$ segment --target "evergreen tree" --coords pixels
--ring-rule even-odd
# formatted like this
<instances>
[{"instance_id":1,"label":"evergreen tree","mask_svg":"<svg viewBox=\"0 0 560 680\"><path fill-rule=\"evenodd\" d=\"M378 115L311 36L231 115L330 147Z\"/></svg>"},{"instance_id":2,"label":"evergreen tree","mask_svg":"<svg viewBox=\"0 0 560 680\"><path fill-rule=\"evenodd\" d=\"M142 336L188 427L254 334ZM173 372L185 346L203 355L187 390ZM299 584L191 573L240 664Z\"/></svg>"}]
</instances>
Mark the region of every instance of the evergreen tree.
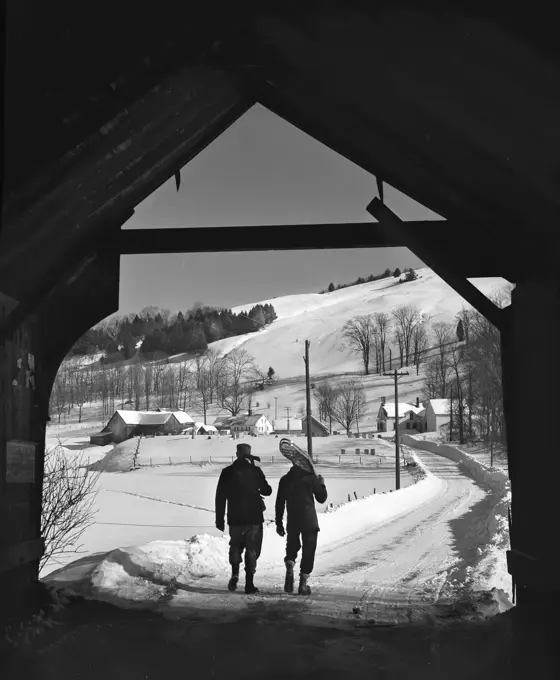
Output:
<instances>
[{"instance_id":1,"label":"evergreen tree","mask_svg":"<svg viewBox=\"0 0 560 680\"><path fill-rule=\"evenodd\" d=\"M335 289L335 287L333 283L331 282L328 287L328 292L333 292Z\"/></svg>"},{"instance_id":2,"label":"evergreen tree","mask_svg":"<svg viewBox=\"0 0 560 680\"><path fill-rule=\"evenodd\" d=\"M457 338L459 342L463 342L465 338L465 335L463 323L461 319L460 318L457 325L456 332Z\"/></svg>"},{"instance_id":3,"label":"evergreen tree","mask_svg":"<svg viewBox=\"0 0 560 680\"><path fill-rule=\"evenodd\" d=\"M400 277L402 272L401 271L398 267L394 270L393 275L393 277Z\"/></svg>"},{"instance_id":4,"label":"evergreen tree","mask_svg":"<svg viewBox=\"0 0 560 680\"><path fill-rule=\"evenodd\" d=\"M271 367L269 367L267 375L269 380L272 380L275 373L274 369Z\"/></svg>"}]
</instances>

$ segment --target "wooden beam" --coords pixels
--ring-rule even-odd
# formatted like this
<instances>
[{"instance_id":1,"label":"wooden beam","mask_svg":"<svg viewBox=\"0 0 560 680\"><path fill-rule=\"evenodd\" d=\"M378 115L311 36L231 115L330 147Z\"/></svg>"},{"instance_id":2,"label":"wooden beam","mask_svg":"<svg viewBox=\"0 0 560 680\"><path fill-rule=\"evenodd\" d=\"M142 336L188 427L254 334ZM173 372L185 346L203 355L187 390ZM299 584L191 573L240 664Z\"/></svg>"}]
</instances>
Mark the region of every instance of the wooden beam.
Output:
<instances>
[{"instance_id":1,"label":"wooden beam","mask_svg":"<svg viewBox=\"0 0 560 680\"><path fill-rule=\"evenodd\" d=\"M271 251L408 247L408 237L393 230L388 231L375 222L354 222L349 223L215 227L198 227L171 229L122 229L117 236L115 248L122 255L218 252L248 252ZM455 229L445 221L411 221L405 223L411 232L421 233L421 237L448 248L460 248L463 254L468 253L458 235L461 230ZM502 275L507 278L506 262L497 260L492 254L476 257L463 257L459 266L471 278L485 277Z\"/></svg>"},{"instance_id":2,"label":"wooden beam","mask_svg":"<svg viewBox=\"0 0 560 680\"><path fill-rule=\"evenodd\" d=\"M385 228L388 233L396 232L407 241L409 248L432 269L461 296L478 311L482 314L498 329L502 331L502 311L493 303L469 281L457 273L454 259L458 257L457 249L452 250L436 242L430 244L429 240L421 238L408 228L407 223L403 221L376 197L371 202L367 207L368 213L378 220L381 228Z\"/></svg>"},{"instance_id":3,"label":"wooden beam","mask_svg":"<svg viewBox=\"0 0 560 680\"><path fill-rule=\"evenodd\" d=\"M5 572L27 563L40 559L44 551L44 542L42 538L38 538L25 541L6 547L0 548L0 572Z\"/></svg>"}]
</instances>

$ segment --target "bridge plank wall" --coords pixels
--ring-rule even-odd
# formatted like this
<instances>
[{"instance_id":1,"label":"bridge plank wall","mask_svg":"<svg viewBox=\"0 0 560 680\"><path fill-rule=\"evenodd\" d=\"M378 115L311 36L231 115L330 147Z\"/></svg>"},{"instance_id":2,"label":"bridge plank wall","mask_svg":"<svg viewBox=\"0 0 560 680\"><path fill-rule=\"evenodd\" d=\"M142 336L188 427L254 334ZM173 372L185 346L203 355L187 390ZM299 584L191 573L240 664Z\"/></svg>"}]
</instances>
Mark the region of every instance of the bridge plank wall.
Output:
<instances>
[{"instance_id":1,"label":"bridge plank wall","mask_svg":"<svg viewBox=\"0 0 560 680\"><path fill-rule=\"evenodd\" d=\"M58 290L57 294L47 300L13 334L3 347L0 367L0 546L0 629L29 615L37 605L37 592L33 585L37 582L42 547L40 522L45 441L45 429L52 386L61 362L75 341L92 326L118 309L119 271L119 254L106 252L93 260L73 282ZM7 443L10 439L32 443L36 445L34 479L31 483L7 482ZM34 370L29 376L29 355L33 357ZM5 316L7 308L5 304L0 307Z\"/></svg>"}]
</instances>

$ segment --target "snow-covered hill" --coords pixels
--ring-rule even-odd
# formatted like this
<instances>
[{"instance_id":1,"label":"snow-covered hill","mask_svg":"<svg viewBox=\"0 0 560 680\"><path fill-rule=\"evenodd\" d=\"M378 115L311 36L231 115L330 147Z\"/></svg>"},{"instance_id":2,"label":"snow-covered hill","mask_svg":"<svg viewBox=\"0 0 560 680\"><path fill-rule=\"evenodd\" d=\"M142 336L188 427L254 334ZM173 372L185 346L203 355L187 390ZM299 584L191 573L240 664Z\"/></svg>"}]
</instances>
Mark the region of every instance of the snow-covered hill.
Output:
<instances>
[{"instance_id":1,"label":"snow-covered hill","mask_svg":"<svg viewBox=\"0 0 560 680\"><path fill-rule=\"evenodd\" d=\"M236 347L242 347L255 357L257 365L265 370L272 365L278 376L284 378L301 375L303 371L302 357L306 338L311 342L312 375L361 370L360 359L343 348L341 330L345 322L353 316L377 312L390 312L398 306L408 304L429 315L432 323L438 321L450 321L466 302L428 267L416 270L419 277L416 281L399 284L397 279L391 278L354 286L323 294L306 294L292 295L254 302L234 308L233 312L238 313L250 309L253 305L271 303L279 318L260 332L224 339L210 345L222 355ZM499 288L512 287L504 279L498 278L473 279L473 284L486 295Z\"/></svg>"}]
</instances>

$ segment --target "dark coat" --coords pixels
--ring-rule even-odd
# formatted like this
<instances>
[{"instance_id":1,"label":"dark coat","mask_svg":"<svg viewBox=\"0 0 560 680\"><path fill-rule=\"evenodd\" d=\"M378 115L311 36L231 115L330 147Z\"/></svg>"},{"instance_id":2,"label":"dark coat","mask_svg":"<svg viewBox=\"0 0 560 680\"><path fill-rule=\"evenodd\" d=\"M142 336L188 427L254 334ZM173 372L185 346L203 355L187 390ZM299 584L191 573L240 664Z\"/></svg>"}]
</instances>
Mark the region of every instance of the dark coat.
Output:
<instances>
[{"instance_id":1,"label":"dark coat","mask_svg":"<svg viewBox=\"0 0 560 680\"><path fill-rule=\"evenodd\" d=\"M223 520L225 513L227 500L227 519L228 525L251 525L262 524L264 521L261 496L268 496L272 495L272 489L268 483L262 470L247 459L238 459L231 465L223 469L220 475L216 492L215 503L216 521Z\"/></svg>"},{"instance_id":2,"label":"dark coat","mask_svg":"<svg viewBox=\"0 0 560 680\"><path fill-rule=\"evenodd\" d=\"M326 486L312 473L294 466L280 479L275 506L276 524L280 526L283 522L284 510L287 505L287 532L303 532L320 531L315 506L315 500L320 503L324 503L327 499L327 493Z\"/></svg>"}]
</instances>

